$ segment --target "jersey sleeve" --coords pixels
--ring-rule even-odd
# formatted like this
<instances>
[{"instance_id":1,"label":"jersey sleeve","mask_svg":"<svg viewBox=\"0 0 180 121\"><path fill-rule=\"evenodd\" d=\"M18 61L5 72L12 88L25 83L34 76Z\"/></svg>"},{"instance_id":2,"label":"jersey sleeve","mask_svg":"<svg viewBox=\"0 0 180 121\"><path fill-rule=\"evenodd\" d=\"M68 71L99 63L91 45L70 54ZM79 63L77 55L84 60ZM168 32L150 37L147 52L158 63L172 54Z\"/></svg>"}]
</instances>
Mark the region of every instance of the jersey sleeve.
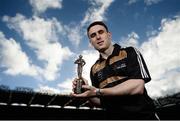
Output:
<instances>
[{"instance_id":1,"label":"jersey sleeve","mask_svg":"<svg viewBox=\"0 0 180 121\"><path fill-rule=\"evenodd\" d=\"M127 50L128 54L127 65L127 70L129 79L143 79L145 82L146 83L150 81L151 79L148 69L142 55L141 54L136 48L130 47Z\"/></svg>"}]
</instances>

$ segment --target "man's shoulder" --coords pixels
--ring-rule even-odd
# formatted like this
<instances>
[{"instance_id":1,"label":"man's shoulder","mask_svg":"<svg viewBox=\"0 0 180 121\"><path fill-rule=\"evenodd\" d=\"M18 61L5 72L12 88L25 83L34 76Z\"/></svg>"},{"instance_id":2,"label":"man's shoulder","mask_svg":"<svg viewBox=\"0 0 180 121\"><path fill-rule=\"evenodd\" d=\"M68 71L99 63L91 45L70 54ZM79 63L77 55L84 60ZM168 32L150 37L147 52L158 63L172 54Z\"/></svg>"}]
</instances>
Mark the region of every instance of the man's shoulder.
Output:
<instances>
[{"instance_id":1,"label":"man's shoulder","mask_svg":"<svg viewBox=\"0 0 180 121\"><path fill-rule=\"evenodd\" d=\"M136 47L130 46L121 46L121 49L129 50L130 49L134 49Z\"/></svg>"},{"instance_id":2,"label":"man's shoulder","mask_svg":"<svg viewBox=\"0 0 180 121\"><path fill-rule=\"evenodd\" d=\"M125 50L125 51L129 52L133 52L138 49L134 48L136 47L130 46L123 46L125 47L121 47L120 51L124 50L123 51Z\"/></svg>"},{"instance_id":3,"label":"man's shoulder","mask_svg":"<svg viewBox=\"0 0 180 121\"><path fill-rule=\"evenodd\" d=\"M100 61L100 58L95 61L95 62L92 66L92 67L96 66Z\"/></svg>"}]
</instances>

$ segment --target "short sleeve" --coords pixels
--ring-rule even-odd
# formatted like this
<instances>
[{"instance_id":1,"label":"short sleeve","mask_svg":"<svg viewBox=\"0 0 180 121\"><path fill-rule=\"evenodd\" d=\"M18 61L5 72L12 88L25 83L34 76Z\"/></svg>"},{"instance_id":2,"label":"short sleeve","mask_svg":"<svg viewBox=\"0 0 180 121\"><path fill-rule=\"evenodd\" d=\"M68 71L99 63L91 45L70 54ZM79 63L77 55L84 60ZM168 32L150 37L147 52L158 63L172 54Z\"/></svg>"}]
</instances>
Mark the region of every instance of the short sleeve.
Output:
<instances>
[{"instance_id":1,"label":"short sleeve","mask_svg":"<svg viewBox=\"0 0 180 121\"><path fill-rule=\"evenodd\" d=\"M143 79L145 82L146 83L150 81L151 79L148 69L142 55L141 54L136 48L130 47L128 48L127 49L127 54L128 52L127 58L128 56L127 61L127 70L129 79Z\"/></svg>"}]
</instances>

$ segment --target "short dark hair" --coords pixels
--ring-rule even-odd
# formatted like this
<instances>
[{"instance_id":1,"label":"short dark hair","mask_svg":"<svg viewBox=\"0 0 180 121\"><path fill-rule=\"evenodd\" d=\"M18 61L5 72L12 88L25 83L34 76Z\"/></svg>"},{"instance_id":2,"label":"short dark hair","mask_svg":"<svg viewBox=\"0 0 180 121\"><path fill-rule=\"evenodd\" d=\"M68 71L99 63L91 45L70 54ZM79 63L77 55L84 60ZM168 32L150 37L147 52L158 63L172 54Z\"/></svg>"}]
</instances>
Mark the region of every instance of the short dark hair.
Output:
<instances>
[{"instance_id":1,"label":"short dark hair","mask_svg":"<svg viewBox=\"0 0 180 121\"><path fill-rule=\"evenodd\" d=\"M92 23L88 26L87 31L87 35L91 27L95 26L96 25L100 25L104 26L108 33L108 27L106 25L103 21L96 21Z\"/></svg>"}]
</instances>

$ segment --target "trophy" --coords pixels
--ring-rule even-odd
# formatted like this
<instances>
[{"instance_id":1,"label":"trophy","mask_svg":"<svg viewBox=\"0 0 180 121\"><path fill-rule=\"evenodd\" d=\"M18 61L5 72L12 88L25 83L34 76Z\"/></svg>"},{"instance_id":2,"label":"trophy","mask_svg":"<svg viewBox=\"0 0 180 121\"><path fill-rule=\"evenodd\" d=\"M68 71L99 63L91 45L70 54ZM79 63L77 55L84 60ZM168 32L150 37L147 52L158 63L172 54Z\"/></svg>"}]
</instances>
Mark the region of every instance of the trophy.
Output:
<instances>
[{"instance_id":1,"label":"trophy","mask_svg":"<svg viewBox=\"0 0 180 121\"><path fill-rule=\"evenodd\" d=\"M83 67L86 63L84 60L83 58L82 60L82 55L79 55L79 57L74 63L78 65L77 67L77 71L78 75L77 83L76 87L74 91L76 94L79 94L83 92L82 87L82 86L84 82L82 77L82 73Z\"/></svg>"}]
</instances>

